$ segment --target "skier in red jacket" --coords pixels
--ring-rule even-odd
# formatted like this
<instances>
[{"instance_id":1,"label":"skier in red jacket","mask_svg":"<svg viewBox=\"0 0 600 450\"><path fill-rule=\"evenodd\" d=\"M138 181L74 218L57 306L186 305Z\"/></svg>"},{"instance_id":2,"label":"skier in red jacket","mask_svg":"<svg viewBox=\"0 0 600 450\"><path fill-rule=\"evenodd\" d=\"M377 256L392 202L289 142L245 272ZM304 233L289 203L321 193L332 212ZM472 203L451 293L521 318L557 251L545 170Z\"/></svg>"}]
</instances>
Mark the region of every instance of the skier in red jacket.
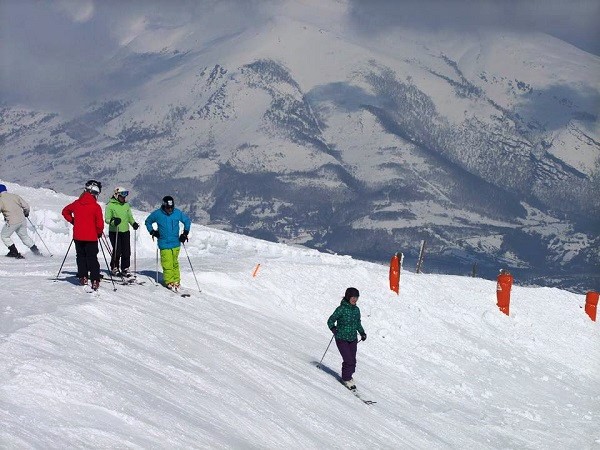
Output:
<instances>
[{"instance_id":1,"label":"skier in red jacket","mask_svg":"<svg viewBox=\"0 0 600 450\"><path fill-rule=\"evenodd\" d=\"M102 210L100 206L97 202L97 198L101 191L101 183L94 180L89 180L85 186L85 190L78 199L65 207L62 211L62 215L69 223L73 224L73 239L75 243L77 268L77 275L80 281L81 285L86 285L88 281L88 273L92 284L92 289L97 290L99 286L100 278L100 266L98 260L98 238L103 235L104 224Z\"/></svg>"}]
</instances>

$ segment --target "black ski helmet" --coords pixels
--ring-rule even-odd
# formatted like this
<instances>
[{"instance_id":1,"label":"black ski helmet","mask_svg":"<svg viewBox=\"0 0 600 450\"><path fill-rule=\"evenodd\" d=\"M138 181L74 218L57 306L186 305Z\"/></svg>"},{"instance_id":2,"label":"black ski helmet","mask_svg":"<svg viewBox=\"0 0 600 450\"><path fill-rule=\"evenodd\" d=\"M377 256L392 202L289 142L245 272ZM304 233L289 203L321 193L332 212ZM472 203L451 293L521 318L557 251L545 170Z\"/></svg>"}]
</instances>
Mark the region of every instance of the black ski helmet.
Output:
<instances>
[{"instance_id":1,"label":"black ski helmet","mask_svg":"<svg viewBox=\"0 0 600 450\"><path fill-rule=\"evenodd\" d=\"M162 207L163 209L172 208L174 209L175 206L173 197L171 196L164 196L162 200Z\"/></svg>"},{"instance_id":2,"label":"black ski helmet","mask_svg":"<svg viewBox=\"0 0 600 450\"><path fill-rule=\"evenodd\" d=\"M346 300L350 300L350 298L355 297L359 297L359 290L353 287L350 287L346 289L346 291L344 297Z\"/></svg>"},{"instance_id":3,"label":"black ski helmet","mask_svg":"<svg viewBox=\"0 0 600 450\"><path fill-rule=\"evenodd\" d=\"M85 185L85 190L95 195L97 195L101 193L101 189L102 187L100 182L95 180L88 180Z\"/></svg>"}]
</instances>

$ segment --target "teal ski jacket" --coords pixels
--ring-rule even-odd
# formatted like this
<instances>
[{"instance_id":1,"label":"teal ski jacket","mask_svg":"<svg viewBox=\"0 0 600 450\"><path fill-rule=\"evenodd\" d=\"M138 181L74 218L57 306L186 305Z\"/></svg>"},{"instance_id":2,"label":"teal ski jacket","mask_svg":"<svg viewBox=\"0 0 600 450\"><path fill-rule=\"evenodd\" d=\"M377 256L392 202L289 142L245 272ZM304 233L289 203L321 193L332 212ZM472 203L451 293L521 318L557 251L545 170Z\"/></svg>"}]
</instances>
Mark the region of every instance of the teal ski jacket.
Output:
<instances>
[{"instance_id":1,"label":"teal ski jacket","mask_svg":"<svg viewBox=\"0 0 600 450\"><path fill-rule=\"evenodd\" d=\"M338 339L350 342L357 340L357 332L361 335L365 334L364 330L361 324L360 310L358 306L352 304L344 298L340 304L329 318L327 322L328 327L331 329L335 326L337 328L336 339Z\"/></svg>"}]
</instances>

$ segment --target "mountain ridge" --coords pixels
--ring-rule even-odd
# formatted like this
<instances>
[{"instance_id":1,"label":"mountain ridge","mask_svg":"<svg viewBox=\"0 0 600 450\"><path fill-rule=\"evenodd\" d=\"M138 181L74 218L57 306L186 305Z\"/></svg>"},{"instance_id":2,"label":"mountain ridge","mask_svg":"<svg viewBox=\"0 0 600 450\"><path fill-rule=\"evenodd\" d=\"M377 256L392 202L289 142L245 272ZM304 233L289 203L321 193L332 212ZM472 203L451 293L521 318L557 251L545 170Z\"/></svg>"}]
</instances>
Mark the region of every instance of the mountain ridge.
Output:
<instances>
[{"instance_id":1,"label":"mountain ridge","mask_svg":"<svg viewBox=\"0 0 600 450\"><path fill-rule=\"evenodd\" d=\"M20 182L27 180L65 192L76 192L85 178L101 178L107 185L128 184L133 205L148 208L156 204L168 192L197 219L241 233L356 255L377 262L402 249L414 261L420 239L427 239L432 255L450 255L429 269L467 271L476 262L489 277L501 263L524 265L524 272L554 271L568 278L600 269L599 239L593 231L600 223L600 202L597 192L600 176L600 140L594 99L600 98L593 67L600 68L600 59L543 35L529 36L518 48L501 46L522 40L524 35L483 33L478 36L454 34L440 42L432 35L404 31L370 40L348 32L341 22L332 22L331 29L280 15L261 28L247 28L223 35L212 44L195 47L199 30L157 52L125 52L112 65L120 70L138 60L143 73L131 94L99 102L68 121L59 115L22 112L6 105L0 112L1 176ZM475 214L479 226L459 229ZM548 223L565 222L558 232L548 231ZM587 275L575 286L558 285L583 290ZM500 245L488 245L499 235L505 235ZM563 255L579 253L566 263ZM600 275L590 283L600 284ZM373 243L369 252L364 241ZM493 225L500 218L504 226Z\"/></svg>"}]
</instances>

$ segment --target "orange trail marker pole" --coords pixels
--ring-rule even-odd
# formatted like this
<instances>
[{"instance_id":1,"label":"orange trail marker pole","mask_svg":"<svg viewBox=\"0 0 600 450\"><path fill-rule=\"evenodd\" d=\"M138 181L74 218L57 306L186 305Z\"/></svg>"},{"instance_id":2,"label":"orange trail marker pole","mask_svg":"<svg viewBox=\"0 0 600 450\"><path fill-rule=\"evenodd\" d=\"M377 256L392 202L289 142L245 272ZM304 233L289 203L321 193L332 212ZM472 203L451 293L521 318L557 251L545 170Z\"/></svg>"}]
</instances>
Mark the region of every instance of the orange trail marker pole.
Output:
<instances>
[{"instance_id":1,"label":"orange trail marker pole","mask_svg":"<svg viewBox=\"0 0 600 450\"><path fill-rule=\"evenodd\" d=\"M585 311L588 315L592 321L596 321L597 307L599 299L600 294L597 292L591 291L586 293L586 298Z\"/></svg>"},{"instance_id":2,"label":"orange trail marker pole","mask_svg":"<svg viewBox=\"0 0 600 450\"><path fill-rule=\"evenodd\" d=\"M398 255L402 253L396 253L391 259L390 263L389 274L389 283L390 289L394 291L399 295L399 287L400 275L401 259Z\"/></svg>"},{"instance_id":3,"label":"orange trail marker pole","mask_svg":"<svg viewBox=\"0 0 600 450\"><path fill-rule=\"evenodd\" d=\"M255 268L252 274L252 277L256 277L257 274L260 267L260 263L258 263Z\"/></svg>"},{"instance_id":4,"label":"orange trail marker pole","mask_svg":"<svg viewBox=\"0 0 600 450\"><path fill-rule=\"evenodd\" d=\"M497 278L497 305L502 313L509 315L510 293L513 282L513 278L511 274L503 268Z\"/></svg>"}]
</instances>

